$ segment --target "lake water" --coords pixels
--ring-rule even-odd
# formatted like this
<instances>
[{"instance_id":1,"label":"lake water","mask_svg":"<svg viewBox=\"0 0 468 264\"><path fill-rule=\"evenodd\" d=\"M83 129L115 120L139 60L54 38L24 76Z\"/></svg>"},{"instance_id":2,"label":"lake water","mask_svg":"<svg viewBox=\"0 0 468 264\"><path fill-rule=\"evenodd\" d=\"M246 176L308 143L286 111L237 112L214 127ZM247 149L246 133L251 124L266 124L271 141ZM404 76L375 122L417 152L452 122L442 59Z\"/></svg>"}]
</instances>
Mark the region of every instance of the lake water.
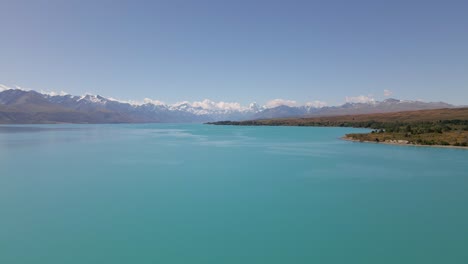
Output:
<instances>
[{"instance_id":1,"label":"lake water","mask_svg":"<svg viewBox=\"0 0 468 264\"><path fill-rule=\"evenodd\" d=\"M108 263L400 263L468 263L468 150L383 145L348 142L339 139L343 134L362 130L347 128L279 127L246 127L198 125L149 124L145 125L68 125L0 126L0 263L10 264L21 263L73 264Z\"/></svg>"}]
</instances>

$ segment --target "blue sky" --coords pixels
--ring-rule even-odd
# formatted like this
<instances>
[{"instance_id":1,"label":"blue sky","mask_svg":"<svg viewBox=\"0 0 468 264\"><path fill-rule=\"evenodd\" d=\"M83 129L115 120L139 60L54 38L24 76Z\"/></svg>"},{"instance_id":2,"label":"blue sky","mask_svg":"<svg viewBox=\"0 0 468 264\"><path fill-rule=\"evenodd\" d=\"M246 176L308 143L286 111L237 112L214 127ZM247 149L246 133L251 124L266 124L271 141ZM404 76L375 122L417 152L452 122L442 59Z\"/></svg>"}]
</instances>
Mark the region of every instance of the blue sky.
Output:
<instances>
[{"instance_id":1,"label":"blue sky","mask_svg":"<svg viewBox=\"0 0 468 264\"><path fill-rule=\"evenodd\" d=\"M384 90L401 99L422 99L428 101L444 101L456 104L468 104L468 1L311 1L203 1L90 1L42 1L0 0L1 19L0 28L0 84L40 90L65 91L72 94L92 93L124 99L141 100L146 97L170 103L181 101L199 101L207 98L217 101L239 102L245 104L254 101L262 104L276 98L292 100L302 103L317 100L333 105L344 103L346 97L385 99Z\"/></svg>"}]
</instances>

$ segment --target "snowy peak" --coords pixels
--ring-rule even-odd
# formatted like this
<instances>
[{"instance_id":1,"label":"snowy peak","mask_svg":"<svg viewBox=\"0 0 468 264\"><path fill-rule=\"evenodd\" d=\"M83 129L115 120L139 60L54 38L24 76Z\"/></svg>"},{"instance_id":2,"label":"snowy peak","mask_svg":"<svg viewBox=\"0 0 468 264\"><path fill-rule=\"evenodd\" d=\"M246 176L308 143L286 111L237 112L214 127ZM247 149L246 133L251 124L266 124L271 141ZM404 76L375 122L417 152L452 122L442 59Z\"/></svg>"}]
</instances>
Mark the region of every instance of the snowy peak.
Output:
<instances>
[{"instance_id":1,"label":"snowy peak","mask_svg":"<svg viewBox=\"0 0 468 264\"><path fill-rule=\"evenodd\" d=\"M87 95L85 95L81 97L76 101L81 102L83 102L99 104L106 104L109 100L101 96L97 95L85 94Z\"/></svg>"}]
</instances>

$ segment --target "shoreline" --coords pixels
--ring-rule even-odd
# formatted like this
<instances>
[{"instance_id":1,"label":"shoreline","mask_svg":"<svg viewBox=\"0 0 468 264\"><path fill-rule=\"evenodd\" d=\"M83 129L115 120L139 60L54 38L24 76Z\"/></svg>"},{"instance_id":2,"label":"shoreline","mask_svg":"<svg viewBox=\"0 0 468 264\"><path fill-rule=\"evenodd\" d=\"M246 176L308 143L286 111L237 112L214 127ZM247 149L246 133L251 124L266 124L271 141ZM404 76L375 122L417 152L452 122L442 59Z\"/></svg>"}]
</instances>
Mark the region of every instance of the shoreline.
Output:
<instances>
[{"instance_id":1,"label":"shoreline","mask_svg":"<svg viewBox=\"0 0 468 264\"><path fill-rule=\"evenodd\" d=\"M459 146L443 145L424 145L409 143L386 142L380 142L372 141L360 140L352 138L345 136L344 136L340 138L342 140L354 142L359 143L366 143L381 144L399 146L421 147L426 147L441 148L460 149L468 150L468 147Z\"/></svg>"}]
</instances>

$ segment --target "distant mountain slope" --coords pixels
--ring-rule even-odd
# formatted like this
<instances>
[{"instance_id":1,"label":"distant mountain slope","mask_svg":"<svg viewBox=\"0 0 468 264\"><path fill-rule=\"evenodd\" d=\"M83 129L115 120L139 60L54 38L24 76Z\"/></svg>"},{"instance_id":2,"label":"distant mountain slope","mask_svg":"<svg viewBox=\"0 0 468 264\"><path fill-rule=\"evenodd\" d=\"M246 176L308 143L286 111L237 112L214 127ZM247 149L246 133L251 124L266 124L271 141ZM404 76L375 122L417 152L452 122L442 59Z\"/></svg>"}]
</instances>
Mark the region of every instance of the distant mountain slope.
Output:
<instances>
[{"instance_id":1,"label":"distant mountain slope","mask_svg":"<svg viewBox=\"0 0 468 264\"><path fill-rule=\"evenodd\" d=\"M381 102L363 103L347 103L340 106L334 106L317 108L304 106L298 107L281 106L264 110L255 114L252 119L262 119L281 118L307 116L333 116L342 115L359 114L382 113L417 110L451 108L455 106L442 102L433 102L407 101L395 99L387 99Z\"/></svg>"},{"instance_id":2,"label":"distant mountain slope","mask_svg":"<svg viewBox=\"0 0 468 264\"><path fill-rule=\"evenodd\" d=\"M468 121L468 107L462 107L460 108L452 108L436 109L420 110L380 113L350 115L311 117L289 118L283 118L256 120L232 121L221 121L210 123L217 125L243 125L288 126L314 126L318 125L323 126L340 126L365 127L368 122L387 123L398 123L433 122L438 122L442 120L461 120Z\"/></svg>"},{"instance_id":3,"label":"distant mountain slope","mask_svg":"<svg viewBox=\"0 0 468 264\"><path fill-rule=\"evenodd\" d=\"M122 102L96 95L75 96L71 95L52 95L31 91L16 89L8 89L0 92L0 123L6 124L39 123L125 123L176 122L196 123L223 120L241 120L294 117L325 116L355 114L380 113L427 109L450 108L455 106L441 102L429 103L414 101L405 101L394 99L388 99L382 102L362 103L349 103L339 106L324 107L302 106L294 107L282 105L270 108L253 103L249 107L241 108L222 108L209 106L211 102L201 106L188 103L183 103L171 105L149 102L142 104L133 104Z\"/></svg>"}]
</instances>

